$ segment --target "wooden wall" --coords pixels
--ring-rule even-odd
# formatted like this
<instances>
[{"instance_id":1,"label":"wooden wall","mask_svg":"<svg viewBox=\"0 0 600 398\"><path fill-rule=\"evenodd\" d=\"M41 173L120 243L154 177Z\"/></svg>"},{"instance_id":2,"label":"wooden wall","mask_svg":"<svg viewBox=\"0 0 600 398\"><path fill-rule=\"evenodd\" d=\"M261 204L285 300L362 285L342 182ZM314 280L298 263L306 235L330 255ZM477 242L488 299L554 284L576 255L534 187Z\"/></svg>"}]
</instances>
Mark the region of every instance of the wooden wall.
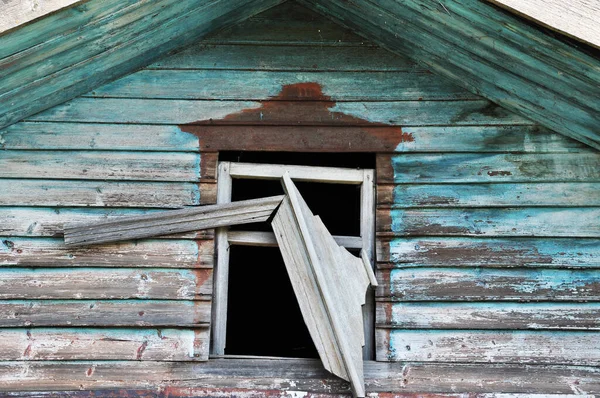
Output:
<instances>
[{"instance_id":1,"label":"wooden wall","mask_svg":"<svg viewBox=\"0 0 600 398\"><path fill-rule=\"evenodd\" d=\"M161 209L215 202L215 169L219 150L377 152L377 247L379 288L377 292L377 359L388 364L367 363L367 391L561 393L598 392L600 304L600 154L574 141L553 133L453 85L404 58L394 56L293 3L286 3L131 75L0 131L0 327L11 328L0 331L0 390L65 390L95 388L147 388L175 381L198 394L217 394L201 388L247 388L289 390L291 385L275 380L299 380L298 389L322 394L348 392L345 383L309 381L326 378L313 362L302 363L303 376L278 362L276 371L264 361L230 365L241 373L233 375L221 361L168 363L207 359L214 247L211 232L69 250L62 247L62 223L152 212Z\"/></svg>"}]
</instances>

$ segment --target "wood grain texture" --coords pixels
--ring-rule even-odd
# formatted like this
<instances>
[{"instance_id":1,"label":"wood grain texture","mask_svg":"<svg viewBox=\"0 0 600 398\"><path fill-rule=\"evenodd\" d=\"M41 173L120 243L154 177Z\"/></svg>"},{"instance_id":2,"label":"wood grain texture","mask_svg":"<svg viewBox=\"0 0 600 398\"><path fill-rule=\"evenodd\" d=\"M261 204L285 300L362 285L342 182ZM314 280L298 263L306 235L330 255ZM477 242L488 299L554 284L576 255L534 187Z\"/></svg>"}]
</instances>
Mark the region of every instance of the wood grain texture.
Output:
<instances>
[{"instance_id":1,"label":"wood grain texture","mask_svg":"<svg viewBox=\"0 0 600 398\"><path fill-rule=\"evenodd\" d=\"M427 330L411 331L378 329L379 341L389 341L389 345L378 346L378 356L379 360L418 362L437 362L452 363L456 362L475 363L562 364L597 366L600 360L597 342L599 337L597 332L568 332L492 331L445 331Z\"/></svg>"},{"instance_id":2,"label":"wood grain texture","mask_svg":"<svg viewBox=\"0 0 600 398\"><path fill-rule=\"evenodd\" d=\"M377 230L382 233L403 236L467 236L514 237L567 237L596 238L600 237L600 208L596 207L586 208L523 208L459 209L383 209L377 210Z\"/></svg>"},{"instance_id":3,"label":"wood grain texture","mask_svg":"<svg viewBox=\"0 0 600 398\"><path fill-rule=\"evenodd\" d=\"M160 299L185 300L211 300L212 294L212 270L208 269L195 270L137 269L119 269L109 270L101 268L38 268L34 269L20 268L1 269L0 270L0 299Z\"/></svg>"},{"instance_id":4,"label":"wood grain texture","mask_svg":"<svg viewBox=\"0 0 600 398\"><path fill-rule=\"evenodd\" d=\"M471 329L523 329L600 330L600 303L504 303L500 302L474 303L438 303L432 302L410 303L400 303L378 302L376 309L377 325L381 327L405 329L463 329L467 326Z\"/></svg>"},{"instance_id":5,"label":"wood grain texture","mask_svg":"<svg viewBox=\"0 0 600 398\"><path fill-rule=\"evenodd\" d=\"M591 83L600 71L598 60L530 27L512 16L500 13L493 7L482 2L425 0L421 1L391 1L375 2L364 0L349 5L342 1L328 2L317 0L303 0L302 4L307 4L387 48L401 53L427 65L433 70L461 85L490 99L549 128L581 141L596 148L600 148L597 131L599 116L597 105L589 102L591 98L598 97L598 84Z\"/></svg>"},{"instance_id":6,"label":"wood grain texture","mask_svg":"<svg viewBox=\"0 0 600 398\"><path fill-rule=\"evenodd\" d=\"M487 0L519 15L593 46L600 48L600 29L596 23L600 18L600 6L596 1L590 0L578 0L568 4L558 1L539 1L521 2L513 0Z\"/></svg>"},{"instance_id":7,"label":"wood grain texture","mask_svg":"<svg viewBox=\"0 0 600 398\"><path fill-rule=\"evenodd\" d=\"M0 131L0 148L4 149L69 150L112 150L135 151L161 151L165 152L198 151L198 141L193 135L183 132L176 126L168 126L133 124L75 123L39 123L19 122Z\"/></svg>"},{"instance_id":8,"label":"wood grain texture","mask_svg":"<svg viewBox=\"0 0 600 398\"><path fill-rule=\"evenodd\" d=\"M378 207L407 208L420 208L433 207L437 208L458 207L543 207L547 206L568 207L595 207L600 206L600 183L553 183L527 183L473 184L444 184L410 185L406 184L392 185L378 185Z\"/></svg>"},{"instance_id":9,"label":"wood grain texture","mask_svg":"<svg viewBox=\"0 0 600 398\"><path fill-rule=\"evenodd\" d=\"M428 154L378 155L378 183L478 183L503 182L600 182L600 153L584 153L582 154L563 154L559 155L549 154Z\"/></svg>"},{"instance_id":10,"label":"wood grain texture","mask_svg":"<svg viewBox=\"0 0 600 398\"><path fill-rule=\"evenodd\" d=\"M349 394L349 384L331 376L314 360L224 359L215 359L201 363L137 361L62 361L42 361L36 362L14 361L0 363L0 388L4 391L58 391L71 390L74 384L84 389L155 388L167 385L167 391L180 392L182 396L198 394L203 395L206 388L231 389L240 388L252 390L285 390L289 393L291 384L295 385L295 391L326 394ZM597 367L553 365L541 365L434 363L381 363L365 361L365 378L367 391L381 394L386 398L408 393L450 393L452 398L462 397L466 393L490 393L480 398L499 398L504 396L494 392L503 391L511 394L520 393L535 397L539 394L573 394L574 389L580 394L597 394L600 389ZM437 394L432 394L426 398L442 398ZM411 394L409 398L416 398L423 395ZM229 390L225 396L232 396Z\"/></svg>"},{"instance_id":11,"label":"wood grain texture","mask_svg":"<svg viewBox=\"0 0 600 398\"><path fill-rule=\"evenodd\" d=\"M141 22L139 32L132 28L133 37L123 37L121 42L121 34L110 35L110 23L103 29L104 35L99 39L108 41L107 48L101 49L95 54L95 46L85 45L79 51L84 54L83 60L70 65L63 65L61 69L43 77L34 76L33 79L10 91L4 91L0 96L3 103L10 104L0 115L0 126L7 126L35 113L66 101L148 64L172 50L192 43L198 38L220 27L235 23L277 4L276 0L251 0L243 3L226 0L196 2L190 1L161 3L164 13L153 10L141 15L147 19ZM77 40L77 33L68 41ZM54 36L50 35L45 38L50 41Z\"/></svg>"},{"instance_id":12,"label":"wood grain texture","mask_svg":"<svg viewBox=\"0 0 600 398\"><path fill-rule=\"evenodd\" d=\"M0 305L0 327L70 326L178 326L183 327L206 326L210 323L210 301L145 300L1 300Z\"/></svg>"},{"instance_id":13,"label":"wood grain texture","mask_svg":"<svg viewBox=\"0 0 600 398\"><path fill-rule=\"evenodd\" d=\"M596 239L544 238L469 238L436 237L424 237L420 238L408 238L378 239L377 255L378 261L382 262L378 267L478 267L531 267L583 269L600 267L600 241Z\"/></svg>"},{"instance_id":14,"label":"wood grain texture","mask_svg":"<svg viewBox=\"0 0 600 398\"><path fill-rule=\"evenodd\" d=\"M284 196L279 196L241 201L225 204L209 205L155 213L148 215L141 215L85 224L75 223L66 224L64 228L64 235L65 245L71 247L153 237L235 225L266 221L280 204Z\"/></svg>"},{"instance_id":15,"label":"wood grain texture","mask_svg":"<svg viewBox=\"0 0 600 398\"><path fill-rule=\"evenodd\" d=\"M463 269L449 268L418 268L416 269L404 269L382 270L378 273L379 283L376 293L379 300L402 301L579 301L583 302L600 301L600 270L515 269L492 269L470 268Z\"/></svg>"},{"instance_id":16,"label":"wood grain texture","mask_svg":"<svg viewBox=\"0 0 600 398\"><path fill-rule=\"evenodd\" d=\"M322 125L357 125L356 119L349 122L342 118L323 117L322 113L316 113L314 109L323 109L323 104L304 101L300 103L280 101L278 106L290 108L288 114L282 115L280 111L263 110L263 117L243 110L261 108L261 103L254 101L206 101L114 98L98 98L80 97L25 119L29 121L60 121L102 123L183 124L203 121L221 125L289 125L291 116L295 124ZM339 103L331 110L364 119L363 125L372 122L406 126L457 125L484 125L492 123L503 125L531 125L530 121L505 110L485 100L479 101L452 101L448 102L432 101L370 102L349 102ZM225 119L229 114L239 114L237 120Z\"/></svg>"},{"instance_id":17,"label":"wood grain texture","mask_svg":"<svg viewBox=\"0 0 600 398\"><path fill-rule=\"evenodd\" d=\"M47 0L40 3L34 1L20 0L6 0L3 4L3 8L0 14L0 33L5 32L55 11L82 2L78 0Z\"/></svg>"},{"instance_id":18,"label":"wood grain texture","mask_svg":"<svg viewBox=\"0 0 600 398\"><path fill-rule=\"evenodd\" d=\"M201 189L201 184L181 182L131 182L109 181L54 180L10 179L0 179L0 206L33 206L104 207L123 207L179 208L185 206L195 206L204 203L205 193L209 195L208 189Z\"/></svg>"},{"instance_id":19,"label":"wood grain texture","mask_svg":"<svg viewBox=\"0 0 600 398\"><path fill-rule=\"evenodd\" d=\"M200 181L200 155L191 153L121 152L89 151L37 151L33 153L29 151L4 151L0 161L0 177L5 178L79 179L126 180L169 181Z\"/></svg>"},{"instance_id":20,"label":"wood grain texture","mask_svg":"<svg viewBox=\"0 0 600 398\"><path fill-rule=\"evenodd\" d=\"M5 361L25 360L29 361L64 360L127 360L150 361L186 361L207 360L209 328L184 330L178 329L114 329L58 328L31 328L29 329L15 329L3 330L0 336L0 360Z\"/></svg>"},{"instance_id":21,"label":"wood grain texture","mask_svg":"<svg viewBox=\"0 0 600 398\"><path fill-rule=\"evenodd\" d=\"M20 267L91 267L180 268L213 268L214 244L212 240L142 240L134 242L126 242L67 249L62 238L23 238L3 236L0 240L0 266L5 267L15 266Z\"/></svg>"}]
</instances>

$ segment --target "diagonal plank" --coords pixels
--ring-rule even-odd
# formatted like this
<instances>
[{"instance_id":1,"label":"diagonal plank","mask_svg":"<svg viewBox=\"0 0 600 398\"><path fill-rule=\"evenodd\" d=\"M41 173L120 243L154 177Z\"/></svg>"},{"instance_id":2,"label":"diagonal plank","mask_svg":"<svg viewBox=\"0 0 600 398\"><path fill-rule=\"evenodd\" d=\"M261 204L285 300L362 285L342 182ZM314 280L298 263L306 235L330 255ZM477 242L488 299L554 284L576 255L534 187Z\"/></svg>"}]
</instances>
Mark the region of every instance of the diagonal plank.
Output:
<instances>
[{"instance_id":1,"label":"diagonal plank","mask_svg":"<svg viewBox=\"0 0 600 398\"><path fill-rule=\"evenodd\" d=\"M285 190L288 196L284 199L273 220L272 225L287 269L305 321L325 368L334 374L350 382L354 396L365 397L362 357L362 348L364 341L362 310L367 289L370 283L376 283L364 256L362 261L337 244L320 219L314 216L300 195L287 172L283 178Z\"/></svg>"},{"instance_id":2,"label":"diagonal plank","mask_svg":"<svg viewBox=\"0 0 600 398\"><path fill-rule=\"evenodd\" d=\"M146 215L126 217L104 222L82 225L66 225L64 231L65 244L70 247L135 239L193 231L233 225L266 221L282 201L283 196L274 196L265 198L249 200L217 205L213 205L162 212Z\"/></svg>"}]
</instances>

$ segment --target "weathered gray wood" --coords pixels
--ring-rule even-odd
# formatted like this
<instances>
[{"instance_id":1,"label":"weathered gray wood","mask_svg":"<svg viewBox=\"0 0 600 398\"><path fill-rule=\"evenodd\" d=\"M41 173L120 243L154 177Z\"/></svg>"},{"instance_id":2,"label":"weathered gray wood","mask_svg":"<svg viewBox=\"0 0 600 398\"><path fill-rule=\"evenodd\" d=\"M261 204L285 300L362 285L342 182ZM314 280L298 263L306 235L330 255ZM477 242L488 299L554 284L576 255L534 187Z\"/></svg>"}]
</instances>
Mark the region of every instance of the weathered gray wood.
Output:
<instances>
[{"instance_id":1,"label":"weathered gray wood","mask_svg":"<svg viewBox=\"0 0 600 398\"><path fill-rule=\"evenodd\" d=\"M66 248L62 238L22 238L5 236L0 238L0 267L18 266L25 267L131 267L176 268L212 268L214 255L214 245L212 240L142 240L134 242L124 242L75 248Z\"/></svg>"},{"instance_id":2,"label":"weathered gray wood","mask_svg":"<svg viewBox=\"0 0 600 398\"><path fill-rule=\"evenodd\" d=\"M72 269L46 268L31 269L23 268L0 268L0 299L163 299L186 300L211 300L212 294L212 270L208 269L193 270L135 269L76 268Z\"/></svg>"},{"instance_id":3,"label":"weathered gray wood","mask_svg":"<svg viewBox=\"0 0 600 398\"><path fill-rule=\"evenodd\" d=\"M547 1L534 0L526 2L522 2L515 0L488 0L511 11L559 32L596 47L600 49L600 28L597 23L600 18L600 5L595 0L577 0L566 3L557 0Z\"/></svg>"},{"instance_id":4,"label":"weathered gray wood","mask_svg":"<svg viewBox=\"0 0 600 398\"><path fill-rule=\"evenodd\" d=\"M185 327L200 326L207 326L210 322L210 301L145 300L26 300L1 300L0 305L0 327L69 326L177 326Z\"/></svg>"},{"instance_id":5,"label":"weathered gray wood","mask_svg":"<svg viewBox=\"0 0 600 398\"><path fill-rule=\"evenodd\" d=\"M208 359L208 345L209 329L137 329L32 328L28 329L11 329L3 330L0 334L0 360L5 361L23 360L32 361L59 360L128 360L161 361L195 361Z\"/></svg>"},{"instance_id":6,"label":"weathered gray wood","mask_svg":"<svg viewBox=\"0 0 600 398\"><path fill-rule=\"evenodd\" d=\"M238 231L228 231L227 238L230 245L254 246L277 247L277 241L274 233L268 232ZM338 245L350 249L362 249L363 245L363 240L361 237L341 236L333 236Z\"/></svg>"},{"instance_id":7,"label":"weathered gray wood","mask_svg":"<svg viewBox=\"0 0 600 398\"><path fill-rule=\"evenodd\" d=\"M600 206L600 183L570 183L549 182L545 183L520 183L482 184L442 184L410 185L406 184L390 185L378 184L378 206L398 208L449 207L532 207L545 206L578 207Z\"/></svg>"},{"instance_id":8,"label":"weathered gray wood","mask_svg":"<svg viewBox=\"0 0 600 398\"><path fill-rule=\"evenodd\" d=\"M281 202L282 196L249 200L226 204L210 205L201 207L184 209L133 217L123 218L116 220L83 225L74 223L65 226L64 236L66 245L70 247L80 245L94 244L144 238L155 236L172 234L238 224L266 221L271 215L273 211Z\"/></svg>"},{"instance_id":9,"label":"weathered gray wood","mask_svg":"<svg viewBox=\"0 0 600 398\"><path fill-rule=\"evenodd\" d=\"M237 162L230 163L230 174L232 178L266 179L275 180L280 180L287 172L293 180L302 181L347 184L354 184L358 185L363 184L364 178L364 171L356 169L329 167L304 166L290 165L245 163Z\"/></svg>"},{"instance_id":10,"label":"weathered gray wood","mask_svg":"<svg viewBox=\"0 0 600 398\"><path fill-rule=\"evenodd\" d=\"M3 8L0 13L0 33L8 31L33 20L65 7L81 2L81 0L46 0L39 3L25 0L7 0L3 2Z\"/></svg>"},{"instance_id":11,"label":"weathered gray wood","mask_svg":"<svg viewBox=\"0 0 600 398\"><path fill-rule=\"evenodd\" d=\"M362 260L356 258L346 250L338 246L320 219L314 216L300 195L287 172L283 177L285 191L287 195L273 220L272 225L306 324L325 368L336 375L350 382L354 396L365 397L362 358L362 347L365 343L362 310L361 306L365 304L365 296L370 280Z\"/></svg>"},{"instance_id":12,"label":"weathered gray wood","mask_svg":"<svg viewBox=\"0 0 600 398\"><path fill-rule=\"evenodd\" d=\"M379 267L510 267L575 268L579 269L600 267L600 239L538 238L490 238L486 239L476 238L464 238L424 237L422 238L398 238L390 240L378 239L377 257L379 261L383 262Z\"/></svg>"},{"instance_id":13,"label":"weathered gray wood","mask_svg":"<svg viewBox=\"0 0 600 398\"><path fill-rule=\"evenodd\" d=\"M473 303L399 303L379 302L376 309L377 325L384 327L411 329L552 329L577 330L600 330L600 303L515 303L495 302Z\"/></svg>"},{"instance_id":14,"label":"weathered gray wood","mask_svg":"<svg viewBox=\"0 0 600 398\"><path fill-rule=\"evenodd\" d=\"M152 388L162 392L165 384L174 395L206 395L206 388L226 389L226 396L231 396L230 389L263 390L283 390L287 393L302 392L328 394L349 394L349 385L338 378L333 377L323 369L319 361L310 360L228 359L214 359L203 363L137 361L46 361L32 362L20 361L4 362L0 364L0 390L5 391L19 391L62 390L102 388ZM477 398L502 398L504 394L498 395L497 391L513 394L521 393L520 398L541 398L540 394L596 394L600 392L600 370L596 367L552 365L476 364L452 363L383 363L365 361L366 390L386 398L397 396L399 391L411 398L423 397L422 393L449 393L451 398L461 398L467 393L488 394L473 396ZM440 397L435 394L428 398Z\"/></svg>"},{"instance_id":15,"label":"weathered gray wood","mask_svg":"<svg viewBox=\"0 0 600 398\"><path fill-rule=\"evenodd\" d=\"M380 270L378 274L380 283L376 292L380 300L405 301L490 301L494 300L505 301L600 301L600 270L516 269L441 268L414 268L406 269Z\"/></svg>"},{"instance_id":16,"label":"weathered gray wood","mask_svg":"<svg viewBox=\"0 0 600 398\"><path fill-rule=\"evenodd\" d=\"M199 205L201 201L201 191L199 184L191 183L147 182L118 182L98 181L7 179L0 179L0 206L50 206L123 207L179 208L184 206Z\"/></svg>"},{"instance_id":17,"label":"weathered gray wood","mask_svg":"<svg viewBox=\"0 0 600 398\"><path fill-rule=\"evenodd\" d=\"M542 364L564 364L597 366L600 362L600 346L597 344L600 334L596 332L488 331L450 331L422 330L416 331L377 329L379 345L377 359L390 361L463 363L517 363Z\"/></svg>"},{"instance_id":18,"label":"weathered gray wood","mask_svg":"<svg viewBox=\"0 0 600 398\"><path fill-rule=\"evenodd\" d=\"M123 152L89 151L84 152L66 151L3 151L0 161L0 178L32 178L55 179L91 179L114 180L177 181L187 181L194 182L200 180L200 155L191 153Z\"/></svg>"},{"instance_id":19,"label":"weathered gray wood","mask_svg":"<svg viewBox=\"0 0 600 398\"><path fill-rule=\"evenodd\" d=\"M452 236L529 237L570 237L595 238L600 237L600 207L581 208L516 208L466 209L381 209L377 211L377 224L378 232L397 235L416 236Z\"/></svg>"}]
</instances>

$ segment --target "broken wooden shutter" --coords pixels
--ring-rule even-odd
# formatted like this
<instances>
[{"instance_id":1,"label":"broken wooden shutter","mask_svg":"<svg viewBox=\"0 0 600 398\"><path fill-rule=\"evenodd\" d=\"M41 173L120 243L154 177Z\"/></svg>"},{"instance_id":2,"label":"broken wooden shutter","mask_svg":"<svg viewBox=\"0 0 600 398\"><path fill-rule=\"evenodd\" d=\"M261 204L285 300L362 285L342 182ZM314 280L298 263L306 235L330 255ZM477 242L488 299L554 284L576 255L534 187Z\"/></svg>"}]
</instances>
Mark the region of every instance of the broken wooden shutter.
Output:
<instances>
[{"instance_id":1,"label":"broken wooden shutter","mask_svg":"<svg viewBox=\"0 0 600 398\"><path fill-rule=\"evenodd\" d=\"M360 397L365 396L363 375L362 348L364 341L362 307L369 284L377 285L370 265L365 261L357 258L337 244L319 217L313 215L287 173L283 178L286 196L274 217L272 225L305 322L325 368L334 374L350 382L354 395Z\"/></svg>"}]
</instances>

